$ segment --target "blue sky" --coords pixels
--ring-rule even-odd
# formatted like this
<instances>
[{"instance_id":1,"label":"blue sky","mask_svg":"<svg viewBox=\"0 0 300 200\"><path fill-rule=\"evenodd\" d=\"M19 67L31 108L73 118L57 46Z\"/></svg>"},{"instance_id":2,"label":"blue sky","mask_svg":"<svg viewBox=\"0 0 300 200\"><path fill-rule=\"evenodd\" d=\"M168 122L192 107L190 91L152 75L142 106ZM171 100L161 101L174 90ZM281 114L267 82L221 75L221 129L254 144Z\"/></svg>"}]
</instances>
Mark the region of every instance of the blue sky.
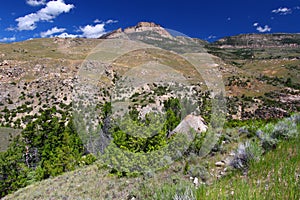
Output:
<instances>
[{"instance_id":1,"label":"blue sky","mask_svg":"<svg viewBox=\"0 0 300 200\"><path fill-rule=\"evenodd\" d=\"M33 38L58 36L63 37L83 37L94 38L120 27L124 28L135 25L140 21L152 21L166 28L175 30L191 37L195 37L208 40L215 40L226 36L244 33L275 33L279 32L292 33L300 33L300 0L254 0L250 1L234 0L211 0L207 1L195 0L174 1L168 0L130 0L126 1L122 0L40 0L10 0L2 4L0 8L0 42L14 42Z\"/></svg>"}]
</instances>

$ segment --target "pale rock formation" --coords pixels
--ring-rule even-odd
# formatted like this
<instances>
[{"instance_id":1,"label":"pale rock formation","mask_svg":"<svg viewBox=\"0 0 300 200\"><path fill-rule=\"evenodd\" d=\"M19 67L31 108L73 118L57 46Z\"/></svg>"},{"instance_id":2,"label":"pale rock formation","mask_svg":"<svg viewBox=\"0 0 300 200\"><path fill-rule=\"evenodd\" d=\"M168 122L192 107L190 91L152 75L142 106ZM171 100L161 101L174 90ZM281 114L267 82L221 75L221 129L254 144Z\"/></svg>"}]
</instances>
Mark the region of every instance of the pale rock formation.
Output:
<instances>
[{"instance_id":1,"label":"pale rock formation","mask_svg":"<svg viewBox=\"0 0 300 200\"><path fill-rule=\"evenodd\" d=\"M129 27L123 30L120 28L116 30L104 35L99 38L102 39L107 39L120 38L124 37L124 35L128 34L145 32L148 31L152 31L159 34L161 36L167 38L172 38L171 34L162 27L159 25L152 22L140 22L135 26Z\"/></svg>"}]
</instances>

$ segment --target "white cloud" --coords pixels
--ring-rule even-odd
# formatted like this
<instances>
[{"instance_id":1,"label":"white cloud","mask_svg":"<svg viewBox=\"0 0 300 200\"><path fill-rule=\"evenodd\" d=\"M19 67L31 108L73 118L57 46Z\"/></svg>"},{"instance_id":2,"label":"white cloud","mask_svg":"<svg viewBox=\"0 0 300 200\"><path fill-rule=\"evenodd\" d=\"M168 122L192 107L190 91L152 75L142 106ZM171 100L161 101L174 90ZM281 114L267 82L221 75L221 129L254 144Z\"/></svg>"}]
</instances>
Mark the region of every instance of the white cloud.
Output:
<instances>
[{"instance_id":1,"label":"white cloud","mask_svg":"<svg viewBox=\"0 0 300 200\"><path fill-rule=\"evenodd\" d=\"M82 37L91 38L98 38L104 34L106 33L105 30L104 25L105 27L105 23L100 23L102 24L96 24L95 26L91 25L87 25L84 27L80 27L80 31L82 32Z\"/></svg>"},{"instance_id":2,"label":"white cloud","mask_svg":"<svg viewBox=\"0 0 300 200\"><path fill-rule=\"evenodd\" d=\"M0 42L12 42L16 40L16 39L15 35L14 37L10 37L10 38L5 37L1 39L0 38Z\"/></svg>"},{"instance_id":3,"label":"white cloud","mask_svg":"<svg viewBox=\"0 0 300 200\"><path fill-rule=\"evenodd\" d=\"M94 20L94 23L99 23L95 25L88 25L79 28L79 32L83 32L82 33L81 37L92 38L98 38L104 34L106 33L105 26L105 25L115 23L119 22L117 21L119 20L114 20L110 19L104 22L101 20L98 19Z\"/></svg>"},{"instance_id":4,"label":"white cloud","mask_svg":"<svg viewBox=\"0 0 300 200\"><path fill-rule=\"evenodd\" d=\"M300 10L300 6L297 6L293 8L296 10Z\"/></svg>"},{"instance_id":5,"label":"white cloud","mask_svg":"<svg viewBox=\"0 0 300 200\"><path fill-rule=\"evenodd\" d=\"M257 28L255 29L261 33L268 32L272 31L271 30L271 28L267 25L263 26L265 27L257 26L256 25Z\"/></svg>"},{"instance_id":6,"label":"white cloud","mask_svg":"<svg viewBox=\"0 0 300 200\"><path fill-rule=\"evenodd\" d=\"M253 27L256 27L256 30L260 32L260 33L269 32L271 31L271 27L270 27L267 25L263 26L265 27L260 26L258 22L254 22L253 25Z\"/></svg>"},{"instance_id":7,"label":"white cloud","mask_svg":"<svg viewBox=\"0 0 300 200\"><path fill-rule=\"evenodd\" d=\"M48 32L47 36L48 35L50 35L55 37L68 38L84 37L89 38L98 38L104 34L106 33L105 25L119 22L116 20L111 20L111 19L104 22L104 21L97 19L95 19L93 23L102 22L95 25L88 25L81 27L76 31L79 34L72 34L65 32L58 35L53 35L55 34L50 32L52 31L61 30L60 32L66 31L65 30L58 29L60 28L55 27L52 29L45 32L44 33Z\"/></svg>"},{"instance_id":8,"label":"white cloud","mask_svg":"<svg viewBox=\"0 0 300 200\"><path fill-rule=\"evenodd\" d=\"M104 21L97 19L96 18L93 22L97 24L100 23L110 24L114 23L118 23L118 20L116 20L110 19L104 22Z\"/></svg>"},{"instance_id":9,"label":"white cloud","mask_svg":"<svg viewBox=\"0 0 300 200\"><path fill-rule=\"evenodd\" d=\"M59 15L63 13L68 13L75 6L72 4L66 4L65 5L64 0L52 0L47 3L45 8L40 9L40 10L35 13L33 13L23 16L25 17L20 17L15 20L19 23L17 29L20 30L34 30L36 27L36 23L40 21L50 21L50 22L54 19Z\"/></svg>"},{"instance_id":10,"label":"white cloud","mask_svg":"<svg viewBox=\"0 0 300 200\"><path fill-rule=\"evenodd\" d=\"M48 30L44 32L42 32L41 31L40 36L44 38L45 37L52 36L54 34L63 32L67 29L63 28L60 28L54 27L53 28Z\"/></svg>"},{"instance_id":11,"label":"white cloud","mask_svg":"<svg viewBox=\"0 0 300 200\"><path fill-rule=\"evenodd\" d=\"M110 19L105 22L107 24L118 23L118 20L114 20Z\"/></svg>"},{"instance_id":12,"label":"white cloud","mask_svg":"<svg viewBox=\"0 0 300 200\"><path fill-rule=\"evenodd\" d=\"M31 6L38 6L45 5L46 4L46 0L26 0L26 3Z\"/></svg>"},{"instance_id":13,"label":"white cloud","mask_svg":"<svg viewBox=\"0 0 300 200\"><path fill-rule=\"evenodd\" d=\"M216 37L217 36L211 35L207 38L210 39L215 39Z\"/></svg>"},{"instance_id":14,"label":"white cloud","mask_svg":"<svg viewBox=\"0 0 300 200\"><path fill-rule=\"evenodd\" d=\"M293 11L289 8L285 7L280 7L280 8L272 10L272 13L274 13L282 15L286 15L291 13Z\"/></svg>"},{"instance_id":15,"label":"white cloud","mask_svg":"<svg viewBox=\"0 0 300 200\"><path fill-rule=\"evenodd\" d=\"M9 27L8 27L4 30L9 31L15 31L17 29L11 26Z\"/></svg>"},{"instance_id":16,"label":"white cloud","mask_svg":"<svg viewBox=\"0 0 300 200\"><path fill-rule=\"evenodd\" d=\"M96 19L92 22L97 23L101 23L102 21L98 19Z\"/></svg>"},{"instance_id":17,"label":"white cloud","mask_svg":"<svg viewBox=\"0 0 300 200\"><path fill-rule=\"evenodd\" d=\"M76 38L81 36L79 35L71 34L67 33L63 32L65 33L61 33L60 35L56 35L55 37L66 38Z\"/></svg>"}]
</instances>

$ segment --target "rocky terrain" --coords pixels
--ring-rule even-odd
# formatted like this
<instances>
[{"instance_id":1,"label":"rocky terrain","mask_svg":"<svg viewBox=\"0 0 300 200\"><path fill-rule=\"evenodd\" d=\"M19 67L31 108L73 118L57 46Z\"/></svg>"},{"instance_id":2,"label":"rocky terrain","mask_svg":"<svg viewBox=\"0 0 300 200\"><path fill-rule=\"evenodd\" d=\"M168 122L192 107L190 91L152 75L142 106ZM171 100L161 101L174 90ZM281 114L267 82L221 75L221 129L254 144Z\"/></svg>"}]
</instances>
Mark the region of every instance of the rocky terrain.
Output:
<instances>
[{"instance_id":1,"label":"rocky terrain","mask_svg":"<svg viewBox=\"0 0 300 200\"><path fill-rule=\"evenodd\" d=\"M21 128L37 114L40 108L69 105L72 99L73 86L82 63L91 51L105 39L118 38L122 35L167 50L158 54L157 50L137 50L128 55L119 58L107 71L109 82L113 85L113 79L135 66L154 60L162 64L166 64L179 72L192 83L193 87L201 86L196 91L204 90L205 81L195 73L195 69L179 57L170 52L182 53L192 51L202 53L206 47L209 54L202 59L203 65L215 65L222 74L223 80L226 87L227 104L229 113L228 118L238 119L282 117L299 110L299 57L297 57L299 49L299 34L243 35L230 37L222 39L211 44L199 40L179 37L175 38L160 26L153 23L141 22L135 26L127 28L123 31L118 30L108 34L97 40L83 39L64 39L58 38L40 39L11 44L0 44L0 51L1 58L0 67L1 92L0 101L0 121L3 126ZM155 71L151 71L148 76L156 77ZM137 91L133 89L127 96L133 95ZM161 76L156 79L163 79Z\"/></svg>"}]
</instances>

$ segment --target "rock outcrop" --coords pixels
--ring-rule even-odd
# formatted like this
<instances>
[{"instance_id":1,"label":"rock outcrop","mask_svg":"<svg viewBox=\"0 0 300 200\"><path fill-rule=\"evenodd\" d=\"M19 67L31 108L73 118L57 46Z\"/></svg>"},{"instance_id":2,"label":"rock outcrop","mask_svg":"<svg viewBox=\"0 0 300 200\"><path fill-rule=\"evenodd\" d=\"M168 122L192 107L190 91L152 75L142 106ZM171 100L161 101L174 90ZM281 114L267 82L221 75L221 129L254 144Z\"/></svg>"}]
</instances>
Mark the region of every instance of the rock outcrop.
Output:
<instances>
[{"instance_id":1,"label":"rock outcrop","mask_svg":"<svg viewBox=\"0 0 300 200\"><path fill-rule=\"evenodd\" d=\"M110 39L117 38L121 37L122 34L124 34L122 28L120 28L118 29L103 35L98 39Z\"/></svg>"},{"instance_id":2,"label":"rock outcrop","mask_svg":"<svg viewBox=\"0 0 300 200\"><path fill-rule=\"evenodd\" d=\"M200 116L191 115L187 115L174 130L170 133L168 137L171 137L173 134L178 133L186 134L189 136L191 135L189 134L191 129L195 130L197 134L198 133L204 132L207 130L207 126L204 123L204 121L202 117ZM191 137L190 139L192 139Z\"/></svg>"},{"instance_id":3,"label":"rock outcrop","mask_svg":"<svg viewBox=\"0 0 300 200\"><path fill-rule=\"evenodd\" d=\"M152 22L140 22L135 26L129 27L123 30L120 28L116 30L106 34L100 37L100 39L106 39L119 38L123 36L124 35L143 32L150 31L157 33L161 36L167 38L172 38L171 34L162 27L159 25Z\"/></svg>"}]
</instances>

